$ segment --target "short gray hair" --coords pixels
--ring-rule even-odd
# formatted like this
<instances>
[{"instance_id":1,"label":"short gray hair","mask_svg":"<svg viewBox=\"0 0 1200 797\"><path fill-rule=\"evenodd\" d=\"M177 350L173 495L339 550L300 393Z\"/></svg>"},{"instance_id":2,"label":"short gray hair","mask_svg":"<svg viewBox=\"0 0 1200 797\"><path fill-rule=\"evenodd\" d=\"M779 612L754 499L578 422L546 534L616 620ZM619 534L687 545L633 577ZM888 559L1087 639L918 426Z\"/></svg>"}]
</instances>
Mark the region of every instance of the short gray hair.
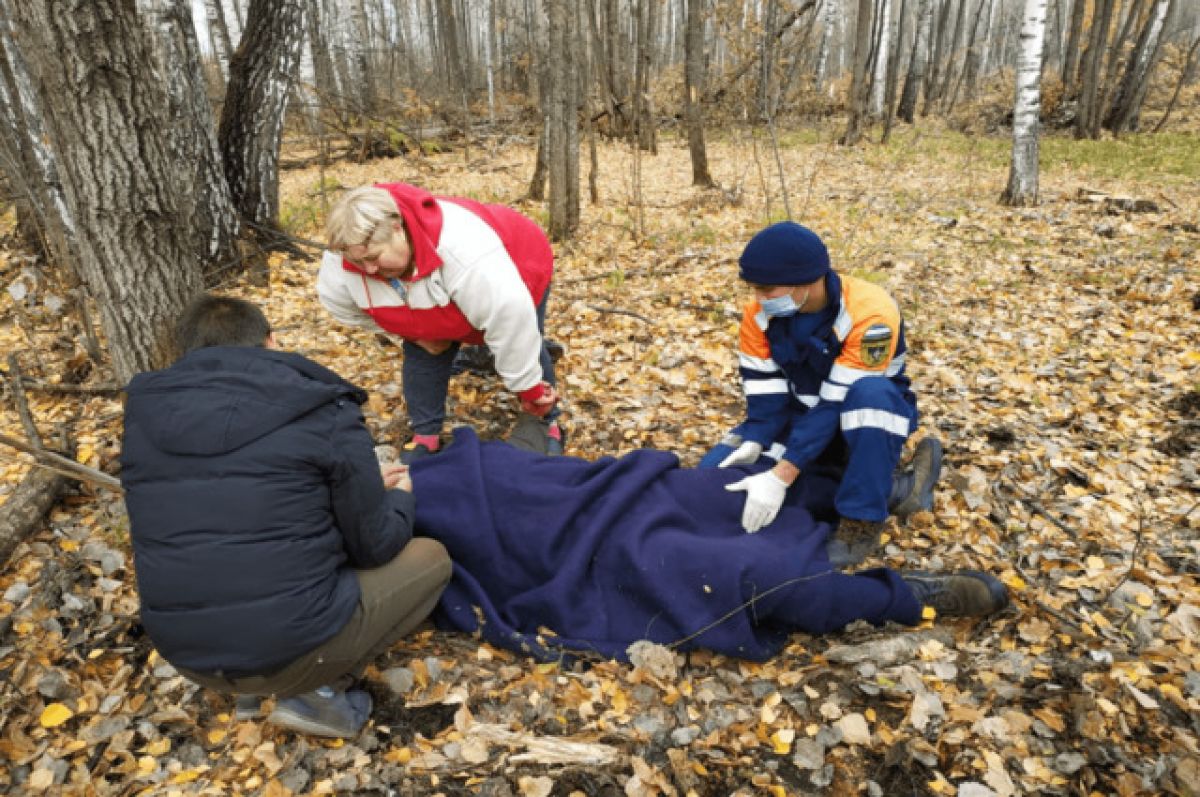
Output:
<instances>
[{"instance_id":1,"label":"short gray hair","mask_svg":"<svg viewBox=\"0 0 1200 797\"><path fill-rule=\"evenodd\" d=\"M347 192L331 209L326 222L326 245L331 251L342 252L357 245L385 244L391 240L392 232L391 221L402 220L391 194L385 189L374 186L363 186Z\"/></svg>"}]
</instances>

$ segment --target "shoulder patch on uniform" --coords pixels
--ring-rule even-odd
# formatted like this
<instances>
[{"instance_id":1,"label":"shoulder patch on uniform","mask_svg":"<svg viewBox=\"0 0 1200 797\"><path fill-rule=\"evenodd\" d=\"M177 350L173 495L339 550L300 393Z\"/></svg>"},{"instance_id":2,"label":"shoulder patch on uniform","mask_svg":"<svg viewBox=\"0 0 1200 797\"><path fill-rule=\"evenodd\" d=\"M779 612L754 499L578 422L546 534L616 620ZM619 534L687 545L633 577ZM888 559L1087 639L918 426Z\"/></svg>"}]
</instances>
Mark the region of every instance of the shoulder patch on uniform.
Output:
<instances>
[{"instance_id":1,"label":"shoulder patch on uniform","mask_svg":"<svg viewBox=\"0 0 1200 797\"><path fill-rule=\"evenodd\" d=\"M873 324L864 333L861 340L861 349L860 353L863 364L869 367L877 366L885 361L890 351L893 334L892 328L885 324Z\"/></svg>"}]
</instances>

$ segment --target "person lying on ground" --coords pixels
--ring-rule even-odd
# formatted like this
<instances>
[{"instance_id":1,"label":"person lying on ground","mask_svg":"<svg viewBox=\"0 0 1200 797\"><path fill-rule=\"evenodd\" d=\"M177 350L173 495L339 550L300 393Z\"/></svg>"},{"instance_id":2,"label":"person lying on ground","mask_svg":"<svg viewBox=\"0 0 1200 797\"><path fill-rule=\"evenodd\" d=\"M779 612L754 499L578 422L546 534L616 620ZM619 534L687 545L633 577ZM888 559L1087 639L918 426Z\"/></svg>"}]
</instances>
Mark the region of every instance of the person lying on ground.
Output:
<instances>
[{"instance_id":1,"label":"person lying on ground","mask_svg":"<svg viewBox=\"0 0 1200 797\"><path fill-rule=\"evenodd\" d=\"M372 709L368 693L350 687L365 665L428 616L449 579L452 566L443 545L430 538L412 538L415 504L405 467L379 467L360 408L367 394L320 365L297 354L277 350L267 319L255 305L240 299L203 295L190 304L177 325L177 340L182 356L167 369L137 374L128 386L121 462L143 626L161 655L186 677L210 689L239 695L239 713L257 714L258 695L278 697L270 721L298 731L327 736L349 736L358 733Z\"/></svg>"},{"instance_id":2,"label":"person lying on ground","mask_svg":"<svg viewBox=\"0 0 1200 797\"><path fill-rule=\"evenodd\" d=\"M803 474L788 492L774 523L756 533L746 533L741 524L741 496L724 488L770 466L766 463L717 469L685 469L672 453L645 449L594 461L541 454L541 434L521 421L507 442L481 442L469 428L458 429L441 455L414 463L410 472L418 499L414 533L443 542L454 562L454 574L434 614L440 627L478 633L493 645L542 658L587 654L624 659L630 644L644 639L680 650L703 648L741 658L760 660L776 655L791 632L825 634L853 622L917 624L927 604L944 616L980 616L1005 607L1008 593L999 579L979 571L940 574L877 568L851 574L832 568L825 545L836 517L837 482L820 473Z\"/></svg>"}]
</instances>

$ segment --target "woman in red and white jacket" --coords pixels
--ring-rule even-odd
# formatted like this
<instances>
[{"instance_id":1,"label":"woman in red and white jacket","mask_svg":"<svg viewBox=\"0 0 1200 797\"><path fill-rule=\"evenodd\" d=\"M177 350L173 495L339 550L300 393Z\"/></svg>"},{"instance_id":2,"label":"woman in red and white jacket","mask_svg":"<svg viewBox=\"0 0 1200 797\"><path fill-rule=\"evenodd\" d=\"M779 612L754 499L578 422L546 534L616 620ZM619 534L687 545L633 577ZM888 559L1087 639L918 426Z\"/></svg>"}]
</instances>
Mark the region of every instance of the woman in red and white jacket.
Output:
<instances>
[{"instance_id":1,"label":"woman in red and white jacket","mask_svg":"<svg viewBox=\"0 0 1200 797\"><path fill-rule=\"evenodd\" d=\"M554 368L543 339L545 309L553 270L553 249L537 223L508 207L454 197L435 196L413 185L391 183L357 188L347 193L331 210L326 226L328 250L323 257L317 287L320 301L337 321L378 330L403 338L402 385L414 438L401 457L408 461L438 450L452 363L461 343L485 343L493 354L496 370L507 388L518 395L524 411L545 419L552 452L561 450Z\"/></svg>"}]
</instances>

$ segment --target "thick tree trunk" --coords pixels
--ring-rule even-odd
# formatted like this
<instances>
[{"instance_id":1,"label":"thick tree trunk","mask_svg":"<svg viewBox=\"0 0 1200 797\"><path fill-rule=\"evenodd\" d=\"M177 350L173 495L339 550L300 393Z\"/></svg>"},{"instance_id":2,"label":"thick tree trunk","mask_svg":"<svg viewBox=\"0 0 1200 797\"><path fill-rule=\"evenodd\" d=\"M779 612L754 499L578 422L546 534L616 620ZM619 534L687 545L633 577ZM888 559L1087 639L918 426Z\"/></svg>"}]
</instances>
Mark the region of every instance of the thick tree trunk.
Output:
<instances>
[{"instance_id":1,"label":"thick tree trunk","mask_svg":"<svg viewBox=\"0 0 1200 797\"><path fill-rule=\"evenodd\" d=\"M214 122L205 87L190 9L187 0L143 0L154 15L159 73L165 77L170 124L165 131L178 169L187 171L187 181L195 190L180 193L180 212L192 222L192 250L198 255L209 283L217 284L240 264L239 238L241 225L226 180L214 133Z\"/></svg>"},{"instance_id":2,"label":"thick tree trunk","mask_svg":"<svg viewBox=\"0 0 1200 797\"><path fill-rule=\"evenodd\" d=\"M684 105L693 175L693 186L710 187L713 182L708 166L703 117L700 100L704 93L706 62L704 48L705 0L687 0L687 15L685 35L685 68Z\"/></svg>"},{"instance_id":3,"label":"thick tree trunk","mask_svg":"<svg viewBox=\"0 0 1200 797\"><path fill-rule=\"evenodd\" d=\"M547 158L549 182L549 234L554 241L567 240L577 230L580 214L579 183L579 139L575 73L572 67L572 57L576 38L573 33L575 23L574 0L547 0L549 44L549 80L546 124L547 130Z\"/></svg>"},{"instance_id":4,"label":"thick tree trunk","mask_svg":"<svg viewBox=\"0 0 1200 797\"><path fill-rule=\"evenodd\" d=\"M913 123L920 90L924 84L924 75L929 44L929 37L932 20L933 0L920 0L917 16L917 23L909 66L897 112L898 117L909 124Z\"/></svg>"},{"instance_id":5,"label":"thick tree trunk","mask_svg":"<svg viewBox=\"0 0 1200 797\"><path fill-rule=\"evenodd\" d=\"M231 64L229 84L218 131L218 138L233 201L245 220L259 232L276 229L279 210L278 183L278 156L289 85L297 70L304 37L305 0L252 0L248 11L246 28Z\"/></svg>"},{"instance_id":6,"label":"thick tree trunk","mask_svg":"<svg viewBox=\"0 0 1200 797\"><path fill-rule=\"evenodd\" d=\"M1038 203L1039 150L1042 61L1043 57L1047 0L1025 0L1021 33L1021 50L1017 69L1013 129L1013 150L1008 184L1001 198L1004 204L1015 206L1034 205Z\"/></svg>"},{"instance_id":7,"label":"thick tree trunk","mask_svg":"<svg viewBox=\"0 0 1200 797\"><path fill-rule=\"evenodd\" d=\"M190 199L184 196L193 189L173 158L168 128L168 104L162 81L147 78L154 73L154 60L133 0L93 0L83 3L60 0L23 0L8 7L43 113L48 144L55 154L79 254L77 268L99 306L117 380L123 383L139 371L164 365L172 355L168 332L183 306L200 288L200 268L191 247Z\"/></svg>"}]
</instances>

